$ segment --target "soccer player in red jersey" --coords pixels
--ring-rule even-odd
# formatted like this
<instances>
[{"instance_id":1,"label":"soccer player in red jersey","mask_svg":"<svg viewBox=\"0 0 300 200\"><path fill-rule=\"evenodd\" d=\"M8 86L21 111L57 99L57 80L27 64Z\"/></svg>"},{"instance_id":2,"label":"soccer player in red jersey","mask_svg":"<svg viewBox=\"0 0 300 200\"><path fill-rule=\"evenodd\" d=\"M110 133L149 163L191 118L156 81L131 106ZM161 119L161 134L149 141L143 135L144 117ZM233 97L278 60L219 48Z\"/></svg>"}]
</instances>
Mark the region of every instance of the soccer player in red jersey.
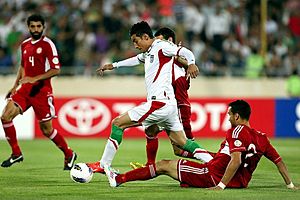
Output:
<instances>
[{"instance_id":1,"label":"soccer player in red jersey","mask_svg":"<svg viewBox=\"0 0 300 200\"><path fill-rule=\"evenodd\" d=\"M17 115L22 114L28 109L32 107L39 122L40 128L43 134L54 142L57 147L63 151L65 157L64 164L64 170L70 170L74 164L77 156L75 152L70 149L62 135L58 133L58 131L52 127L52 119L55 118L54 98L52 93L51 78L59 74L60 72L60 64L57 50L54 43L47 37L43 35L45 20L41 15L33 14L27 18L27 24L31 37L22 42L21 47L21 62L14 85L9 91L6 97L8 101L1 117L2 125L8 142L12 150L11 156L0 165L3 167L9 167L15 163L23 161L23 156L17 140L15 126L14 128L13 120Z\"/></svg>"},{"instance_id":2,"label":"soccer player in red jersey","mask_svg":"<svg viewBox=\"0 0 300 200\"><path fill-rule=\"evenodd\" d=\"M265 134L250 127L249 119L251 112L250 106L246 101L240 100L229 103L229 118L232 128L227 131L226 138L221 144L220 149L212 160L207 163L202 164L195 162L181 159L179 160L163 160L145 167L136 169L123 174L117 174L107 165L104 169L108 178L111 187L116 187L126 182L138 180L146 180L154 178L160 175L167 175L180 182L182 187L193 187L208 188L214 190L221 190L226 188L246 188L251 179L254 171L263 155L275 164L288 189L298 189L292 182L286 166L279 154L271 144L269 140Z\"/></svg>"}]
</instances>

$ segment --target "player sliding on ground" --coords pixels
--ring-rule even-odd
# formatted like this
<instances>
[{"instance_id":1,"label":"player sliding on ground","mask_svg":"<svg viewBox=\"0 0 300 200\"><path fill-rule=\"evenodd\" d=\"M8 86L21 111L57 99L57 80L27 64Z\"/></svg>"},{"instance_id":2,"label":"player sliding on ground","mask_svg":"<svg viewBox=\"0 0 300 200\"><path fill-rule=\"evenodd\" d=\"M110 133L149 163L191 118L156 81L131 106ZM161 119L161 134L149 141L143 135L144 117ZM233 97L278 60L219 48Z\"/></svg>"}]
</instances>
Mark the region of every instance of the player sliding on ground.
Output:
<instances>
[{"instance_id":1,"label":"player sliding on ground","mask_svg":"<svg viewBox=\"0 0 300 200\"><path fill-rule=\"evenodd\" d=\"M202 164L195 162L181 159L179 160L162 160L154 164L133 170L123 174L116 174L109 165L105 165L104 169L109 181L111 187L116 187L127 182L139 180L148 180L156 177L160 175L167 175L180 182L181 187L192 187L209 188L215 190L222 190L226 188L246 188L251 179L254 171L263 155L275 164L285 183L288 189L298 189L294 185L288 172L287 168L279 154L271 144L266 135L250 127L249 120L251 112L250 104L242 100L237 100L229 104L229 118L232 128L227 131L226 138L221 144L220 149L212 160L207 163Z\"/></svg>"}]
</instances>

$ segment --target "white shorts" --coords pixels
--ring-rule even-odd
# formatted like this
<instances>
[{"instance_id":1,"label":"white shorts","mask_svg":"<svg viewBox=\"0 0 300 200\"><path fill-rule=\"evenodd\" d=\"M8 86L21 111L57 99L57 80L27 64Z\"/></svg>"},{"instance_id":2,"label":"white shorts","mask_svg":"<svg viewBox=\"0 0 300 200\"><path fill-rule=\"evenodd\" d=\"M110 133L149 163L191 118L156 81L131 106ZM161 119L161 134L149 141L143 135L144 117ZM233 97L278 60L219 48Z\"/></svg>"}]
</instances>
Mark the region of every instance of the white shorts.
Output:
<instances>
[{"instance_id":1,"label":"white shorts","mask_svg":"<svg viewBox=\"0 0 300 200\"><path fill-rule=\"evenodd\" d=\"M176 131L182 131L183 129L182 123L180 122L178 114L178 110L177 105L168 104L168 101L164 102L158 101L149 101L147 102L135 107L128 111L128 114L131 120L134 121L140 122L146 128L154 124L156 124L161 128L162 126L165 130Z\"/></svg>"}]
</instances>

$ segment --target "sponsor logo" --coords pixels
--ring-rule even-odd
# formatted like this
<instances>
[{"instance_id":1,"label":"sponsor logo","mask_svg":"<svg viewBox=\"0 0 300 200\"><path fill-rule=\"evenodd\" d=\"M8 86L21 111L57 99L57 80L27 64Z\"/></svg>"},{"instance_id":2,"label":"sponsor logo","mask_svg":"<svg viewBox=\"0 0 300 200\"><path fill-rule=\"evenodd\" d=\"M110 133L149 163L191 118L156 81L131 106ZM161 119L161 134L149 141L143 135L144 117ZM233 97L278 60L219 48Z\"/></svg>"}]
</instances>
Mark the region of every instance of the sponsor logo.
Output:
<instances>
[{"instance_id":1,"label":"sponsor logo","mask_svg":"<svg viewBox=\"0 0 300 200\"><path fill-rule=\"evenodd\" d=\"M110 124L111 118L111 113L107 107L101 102L97 100L89 98L81 98L75 99L69 101L63 105L59 111L58 116L58 120L60 124L64 129L73 134L85 136L89 135L93 135L99 133L105 129Z\"/></svg>"}]
</instances>

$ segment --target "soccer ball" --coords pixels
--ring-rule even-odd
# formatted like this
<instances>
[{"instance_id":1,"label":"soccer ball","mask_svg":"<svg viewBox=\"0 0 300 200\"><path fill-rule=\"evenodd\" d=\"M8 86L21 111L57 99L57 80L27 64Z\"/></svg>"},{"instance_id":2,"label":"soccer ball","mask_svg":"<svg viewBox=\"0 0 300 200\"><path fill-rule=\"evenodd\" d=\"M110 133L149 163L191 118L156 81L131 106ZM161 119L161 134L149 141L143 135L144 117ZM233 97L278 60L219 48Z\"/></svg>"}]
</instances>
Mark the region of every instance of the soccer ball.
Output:
<instances>
[{"instance_id":1,"label":"soccer ball","mask_svg":"<svg viewBox=\"0 0 300 200\"><path fill-rule=\"evenodd\" d=\"M70 176L73 181L77 183L86 183L90 182L93 176L93 172L91 168L90 168L84 163L78 163L74 165L70 171Z\"/></svg>"}]
</instances>

